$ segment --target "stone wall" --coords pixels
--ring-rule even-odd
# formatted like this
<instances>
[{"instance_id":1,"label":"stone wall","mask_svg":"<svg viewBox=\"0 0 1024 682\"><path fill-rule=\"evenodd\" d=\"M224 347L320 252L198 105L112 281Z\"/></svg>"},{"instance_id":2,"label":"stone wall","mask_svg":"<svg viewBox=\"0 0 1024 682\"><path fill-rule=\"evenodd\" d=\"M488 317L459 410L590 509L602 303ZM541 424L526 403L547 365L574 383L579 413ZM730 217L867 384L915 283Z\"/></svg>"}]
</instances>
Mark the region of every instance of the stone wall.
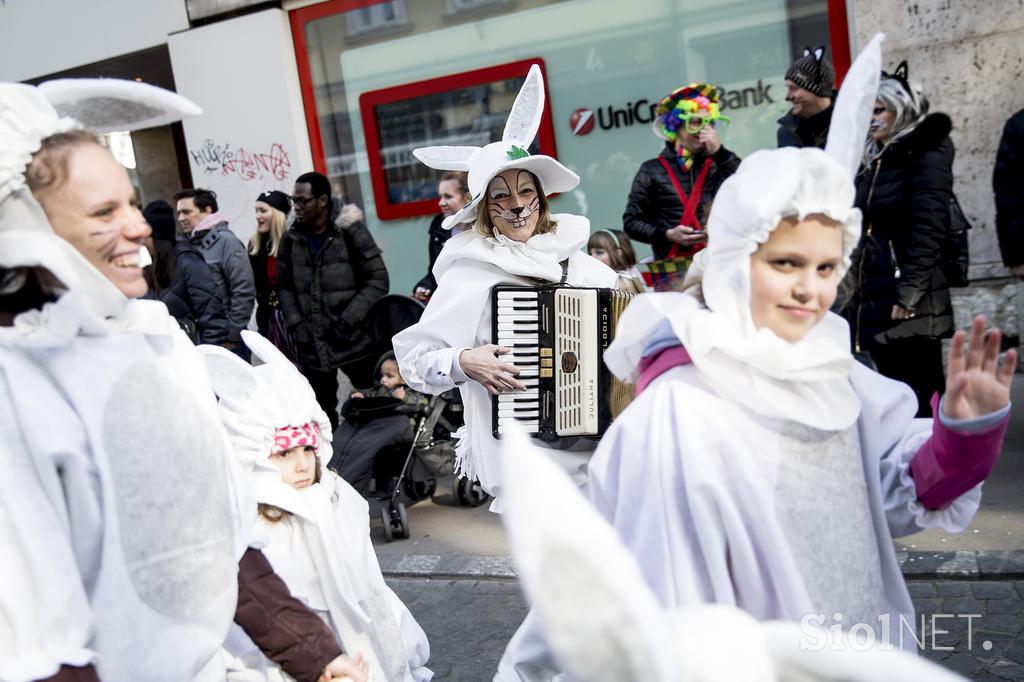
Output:
<instances>
[{"instance_id":1,"label":"stone wall","mask_svg":"<svg viewBox=\"0 0 1024 682\"><path fill-rule=\"evenodd\" d=\"M972 287L954 292L954 304L958 326L964 327L975 313L984 313L1012 337L1024 333L1024 293L1019 282L1002 266L994 224L994 201L990 182L996 151L1005 120L1024 105L1024 0L852 0L851 17L857 45L864 45L875 32L885 32L884 63L890 69L905 58L909 63L911 80L922 83L934 110L947 113L953 119L953 138L957 152L954 168L956 194L974 227L970 234Z\"/></svg>"}]
</instances>

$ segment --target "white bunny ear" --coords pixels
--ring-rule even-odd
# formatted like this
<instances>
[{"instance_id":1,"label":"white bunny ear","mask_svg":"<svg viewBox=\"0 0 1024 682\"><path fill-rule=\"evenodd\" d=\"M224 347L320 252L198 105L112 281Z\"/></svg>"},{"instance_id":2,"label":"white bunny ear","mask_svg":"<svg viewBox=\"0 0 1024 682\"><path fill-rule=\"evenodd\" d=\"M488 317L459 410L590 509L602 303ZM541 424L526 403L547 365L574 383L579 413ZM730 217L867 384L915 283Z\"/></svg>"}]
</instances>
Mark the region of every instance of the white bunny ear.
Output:
<instances>
[{"instance_id":1,"label":"white bunny ear","mask_svg":"<svg viewBox=\"0 0 1024 682\"><path fill-rule=\"evenodd\" d=\"M529 598L540 619L546 637L560 662L579 679L598 682L638 679L660 681L677 679L671 675L672 652L670 623L641 576L640 569L612 529L591 506L561 469L531 443L522 431L517 430L502 437L506 508L502 517L508 529L513 558Z\"/></svg>"},{"instance_id":2,"label":"white bunny ear","mask_svg":"<svg viewBox=\"0 0 1024 682\"><path fill-rule=\"evenodd\" d=\"M203 358L215 392L219 398L229 400L235 404L252 399L260 388L260 382L252 366L230 351L220 346L206 345L198 345L197 349Z\"/></svg>"},{"instance_id":3,"label":"white bunny ear","mask_svg":"<svg viewBox=\"0 0 1024 682\"><path fill-rule=\"evenodd\" d=\"M881 46L885 38L884 34L878 32L851 65L836 98L825 151L847 171L851 179L855 177L862 158L873 106L877 96L882 62Z\"/></svg>"},{"instance_id":4,"label":"white bunny ear","mask_svg":"<svg viewBox=\"0 0 1024 682\"><path fill-rule=\"evenodd\" d=\"M40 84L38 88L60 115L70 117L80 122L87 128L97 133L138 130L179 121L184 117L201 114L201 109L185 97L153 85L120 79L58 79Z\"/></svg>"},{"instance_id":5,"label":"white bunny ear","mask_svg":"<svg viewBox=\"0 0 1024 682\"><path fill-rule=\"evenodd\" d=\"M257 332L250 330L242 330L241 334L242 340L245 344L260 361L264 364L276 366L295 370L295 366L274 344Z\"/></svg>"},{"instance_id":6,"label":"white bunny ear","mask_svg":"<svg viewBox=\"0 0 1024 682\"><path fill-rule=\"evenodd\" d=\"M460 146L432 146L414 149L413 156L429 167L440 170L463 171L469 171L473 155L480 151L480 147Z\"/></svg>"},{"instance_id":7,"label":"white bunny ear","mask_svg":"<svg viewBox=\"0 0 1024 682\"><path fill-rule=\"evenodd\" d=\"M514 143L520 146L524 149L528 148L533 141L539 128L544 109L545 99L543 80L539 66L535 64L530 67L527 77L514 102L503 132L502 141Z\"/></svg>"}]
</instances>

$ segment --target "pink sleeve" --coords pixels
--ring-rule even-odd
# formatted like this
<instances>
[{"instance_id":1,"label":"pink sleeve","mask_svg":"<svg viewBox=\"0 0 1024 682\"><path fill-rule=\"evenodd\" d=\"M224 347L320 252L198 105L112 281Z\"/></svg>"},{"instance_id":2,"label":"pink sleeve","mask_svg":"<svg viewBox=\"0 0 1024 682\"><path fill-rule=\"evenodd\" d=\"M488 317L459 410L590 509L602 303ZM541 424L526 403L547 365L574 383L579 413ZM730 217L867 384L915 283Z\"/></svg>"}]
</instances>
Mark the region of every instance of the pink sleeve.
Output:
<instances>
[{"instance_id":1,"label":"pink sleeve","mask_svg":"<svg viewBox=\"0 0 1024 682\"><path fill-rule=\"evenodd\" d=\"M918 498L927 509L943 509L958 497L985 480L994 466L1002 449L1003 440L1009 424L1009 414L988 429L974 433L959 431L946 427L938 416L938 396L932 402L934 418L932 436L926 441L912 458L910 469L915 485Z\"/></svg>"}]
</instances>

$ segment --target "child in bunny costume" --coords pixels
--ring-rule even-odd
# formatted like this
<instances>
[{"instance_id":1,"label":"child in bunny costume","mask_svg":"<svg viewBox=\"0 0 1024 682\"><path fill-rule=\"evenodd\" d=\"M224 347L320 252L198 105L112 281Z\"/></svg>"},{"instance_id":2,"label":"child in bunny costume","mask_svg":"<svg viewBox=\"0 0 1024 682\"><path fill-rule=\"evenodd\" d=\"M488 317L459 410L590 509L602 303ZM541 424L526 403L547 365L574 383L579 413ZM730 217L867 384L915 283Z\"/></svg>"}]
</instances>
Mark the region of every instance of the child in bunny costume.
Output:
<instances>
[{"instance_id":1,"label":"child in bunny costume","mask_svg":"<svg viewBox=\"0 0 1024 682\"><path fill-rule=\"evenodd\" d=\"M981 484L998 457L1009 416L1009 389L1016 360L1012 351L997 371L999 331L985 335L981 318L973 323L965 362L963 331L953 339L948 388L936 420L915 420L916 400L908 387L885 378L852 360L845 321L829 311L860 234L860 213L854 206L854 176L877 86L882 54L878 35L853 64L838 98L828 150L787 148L753 153L721 187L708 222L709 244L689 272L684 293L641 294L626 311L604 361L619 378L637 385L638 396L607 431L588 467L590 499L638 562L644 580L661 608L674 609L713 603L738 607L756 619L801 622L813 627L869 628L872 636L896 647L913 645L914 610L898 564L891 538L937 526L956 533L967 527L980 502ZM559 674L535 608L499 667L500 680L551 680Z\"/></svg>"},{"instance_id":2,"label":"child in bunny costume","mask_svg":"<svg viewBox=\"0 0 1024 682\"><path fill-rule=\"evenodd\" d=\"M395 682L423 682L433 677L425 665L430 654L426 636L404 605L384 581L369 538L368 504L350 485L321 465L318 454L324 447L330 453L331 426L306 379L274 345L255 332L243 331L243 340L262 363L255 368L219 346L200 346L220 407L220 413L261 510L251 544L260 548L293 594L331 625L348 656L362 655L369 665L368 680ZM292 679L267 660L236 627L226 648L239 666L261 671L270 680Z\"/></svg>"},{"instance_id":3,"label":"child in bunny costume","mask_svg":"<svg viewBox=\"0 0 1024 682\"><path fill-rule=\"evenodd\" d=\"M431 147L414 150L415 157L434 169L467 171L472 201L442 222L445 229L470 221L475 225L447 241L432 270L439 284L419 322L395 336L393 342L402 375L414 390L436 395L458 386L465 408L465 426L458 431L457 472L479 482L495 499L490 509L500 513L502 488L499 446L490 426L492 395L525 390L517 369L501 359L510 349L492 345L491 287L499 284L530 285L563 281L571 286L614 288L618 277L613 270L582 251L590 235L590 222L582 216L548 213L546 194L574 189L580 177L550 157L527 153L539 127L544 106L544 86L539 67L533 65L513 105L501 141L478 147ZM570 449L552 453L581 484L585 479L585 465L593 449L593 442L582 440Z\"/></svg>"},{"instance_id":4,"label":"child in bunny costume","mask_svg":"<svg viewBox=\"0 0 1024 682\"><path fill-rule=\"evenodd\" d=\"M963 681L959 676L913 654L867 645L850 635L804 631L798 624L779 621L760 622L735 606L723 604L692 605L685 608L665 608L646 582L643 569L612 528L549 458L519 433L503 441L507 500L503 521L509 536L512 557L527 596L544 629L554 653L566 672L563 678L591 682L619 682L630 679L651 682L823 682L834 679L849 682Z\"/></svg>"},{"instance_id":5,"label":"child in bunny costume","mask_svg":"<svg viewBox=\"0 0 1024 682\"><path fill-rule=\"evenodd\" d=\"M637 383L638 397L608 431L591 463L591 499L640 563L642 575L662 607L673 608L706 603L733 604L755 617L862 629L881 639L888 628L892 646L912 646L913 608L891 540L933 527L959 533L969 524L981 501L981 486L999 455L1009 416L1009 390L1017 357L1012 350L998 367L999 330L985 334L981 316L973 321L968 339L959 331L952 341L946 390L933 420L914 419L918 404L908 387L877 374L852 359L846 322L829 311L861 230L852 179L877 86L881 59L878 35L854 64L838 96L827 150L786 148L752 154L722 186L709 220L709 245L685 292L641 296L628 308L605 361L617 376Z\"/></svg>"}]
</instances>

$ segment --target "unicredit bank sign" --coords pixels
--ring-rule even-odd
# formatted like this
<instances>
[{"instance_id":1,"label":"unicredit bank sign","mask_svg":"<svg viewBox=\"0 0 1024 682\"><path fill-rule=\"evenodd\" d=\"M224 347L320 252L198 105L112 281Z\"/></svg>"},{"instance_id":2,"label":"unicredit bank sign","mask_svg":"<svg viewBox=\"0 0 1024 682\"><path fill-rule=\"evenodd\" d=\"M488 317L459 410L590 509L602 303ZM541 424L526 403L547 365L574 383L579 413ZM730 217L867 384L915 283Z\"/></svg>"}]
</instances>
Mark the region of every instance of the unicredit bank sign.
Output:
<instances>
[{"instance_id":1,"label":"unicredit bank sign","mask_svg":"<svg viewBox=\"0 0 1024 682\"><path fill-rule=\"evenodd\" d=\"M580 136L587 135L597 128L604 130L624 128L639 124L649 125L653 122L657 101L652 102L645 98L622 105L607 105L592 109L584 107L576 109L570 116L569 127L573 134ZM723 89L720 103L721 111L736 110L759 105L776 103L770 92L771 84L765 85L760 78L754 86L738 89Z\"/></svg>"}]
</instances>

